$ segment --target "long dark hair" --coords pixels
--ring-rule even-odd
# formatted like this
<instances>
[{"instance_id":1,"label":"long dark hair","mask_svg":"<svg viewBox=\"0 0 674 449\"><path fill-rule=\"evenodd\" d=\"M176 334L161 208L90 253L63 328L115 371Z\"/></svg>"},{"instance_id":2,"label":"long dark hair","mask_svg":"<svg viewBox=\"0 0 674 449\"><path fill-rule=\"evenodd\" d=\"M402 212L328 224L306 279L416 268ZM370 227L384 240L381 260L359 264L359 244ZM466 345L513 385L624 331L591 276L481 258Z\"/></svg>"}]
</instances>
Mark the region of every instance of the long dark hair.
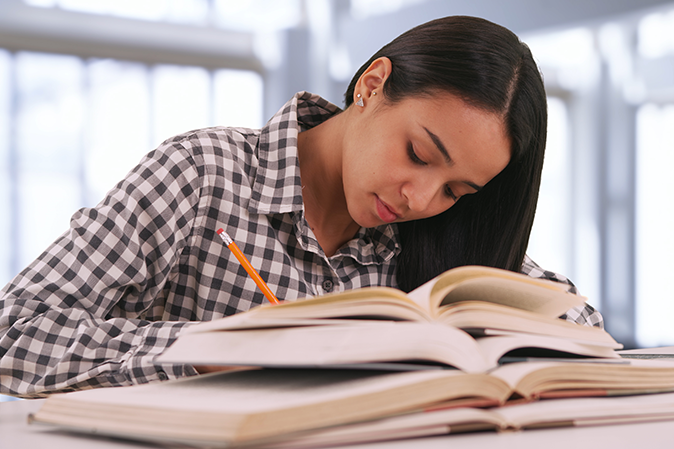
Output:
<instances>
[{"instance_id":1,"label":"long dark hair","mask_svg":"<svg viewBox=\"0 0 674 449\"><path fill-rule=\"evenodd\" d=\"M397 267L397 280L400 288L408 291L446 270L461 265L477 264L519 271L523 262L533 222L538 197L547 131L547 109L545 92L541 75L528 47L513 33L505 28L483 19L461 16L454 16L435 20L411 29L385 46L360 68L349 85L345 95L346 107L351 105L356 82L374 60L381 57L390 58L392 70L383 87L383 93L387 102L394 103L411 96L427 96L439 91L452 93L473 106L500 115L503 119L511 144L511 160L505 169L493 179L478 193L464 196L452 207L442 214L426 219L398 224L402 248Z\"/></svg>"}]
</instances>

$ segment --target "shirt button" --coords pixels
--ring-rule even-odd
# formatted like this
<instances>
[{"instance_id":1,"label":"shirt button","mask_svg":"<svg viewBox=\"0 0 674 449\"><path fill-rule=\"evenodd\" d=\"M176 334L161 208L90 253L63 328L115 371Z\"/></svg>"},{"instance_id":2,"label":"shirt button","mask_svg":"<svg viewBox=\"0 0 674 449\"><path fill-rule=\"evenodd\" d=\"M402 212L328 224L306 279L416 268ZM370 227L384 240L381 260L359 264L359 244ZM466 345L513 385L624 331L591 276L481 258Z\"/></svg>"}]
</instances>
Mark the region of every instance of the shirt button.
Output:
<instances>
[{"instance_id":1,"label":"shirt button","mask_svg":"<svg viewBox=\"0 0 674 449\"><path fill-rule=\"evenodd\" d=\"M159 370L158 373L158 377L160 381L165 381L169 378L165 371L161 370Z\"/></svg>"},{"instance_id":2,"label":"shirt button","mask_svg":"<svg viewBox=\"0 0 674 449\"><path fill-rule=\"evenodd\" d=\"M334 286L334 284L332 280L330 279L325 279L322 284L322 287L325 292L331 292Z\"/></svg>"}]
</instances>

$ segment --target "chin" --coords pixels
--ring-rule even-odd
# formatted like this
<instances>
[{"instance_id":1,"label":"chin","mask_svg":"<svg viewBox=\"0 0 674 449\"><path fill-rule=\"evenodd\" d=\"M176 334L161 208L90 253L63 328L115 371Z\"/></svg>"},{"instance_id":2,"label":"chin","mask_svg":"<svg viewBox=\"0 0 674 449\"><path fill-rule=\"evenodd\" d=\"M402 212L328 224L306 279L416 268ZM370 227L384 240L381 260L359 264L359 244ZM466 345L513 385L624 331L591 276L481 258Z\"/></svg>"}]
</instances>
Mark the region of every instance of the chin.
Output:
<instances>
[{"instance_id":1,"label":"chin","mask_svg":"<svg viewBox=\"0 0 674 449\"><path fill-rule=\"evenodd\" d=\"M352 218L355 223L364 228L371 228L379 226L385 224L377 217L354 217L352 214Z\"/></svg>"},{"instance_id":2,"label":"chin","mask_svg":"<svg viewBox=\"0 0 674 449\"><path fill-rule=\"evenodd\" d=\"M362 227L371 228L382 226L390 224L394 224L398 222L398 220L396 220L392 222L386 222L382 220L379 218L375 219L377 220L373 220L367 224L361 224Z\"/></svg>"},{"instance_id":3,"label":"chin","mask_svg":"<svg viewBox=\"0 0 674 449\"><path fill-rule=\"evenodd\" d=\"M349 213L353 221L357 223L360 227L367 228L372 228L388 224L381 219L376 212L367 209L363 210L356 210L355 211L349 210Z\"/></svg>"}]
</instances>

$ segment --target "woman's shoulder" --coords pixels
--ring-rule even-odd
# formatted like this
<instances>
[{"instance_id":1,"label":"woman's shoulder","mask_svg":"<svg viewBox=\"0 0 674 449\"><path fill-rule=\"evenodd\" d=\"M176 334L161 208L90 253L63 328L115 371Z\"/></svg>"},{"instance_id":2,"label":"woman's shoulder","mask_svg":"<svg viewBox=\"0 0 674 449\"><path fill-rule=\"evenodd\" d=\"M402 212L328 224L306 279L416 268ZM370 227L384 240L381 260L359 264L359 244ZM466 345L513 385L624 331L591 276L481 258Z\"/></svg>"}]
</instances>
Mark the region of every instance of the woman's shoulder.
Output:
<instances>
[{"instance_id":1,"label":"woman's shoulder","mask_svg":"<svg viewBox=\"0 0 674 449\"><path fill-rule=\"evenodd\" d=\"M259 142L260 130L237 127L229 127L217 126L192 130L172 137L163 142L161 146L179 146L190 149L193 153L200 154L211 154L226 158L233 157L242 157L255 154Z\"/></svg>"},{"instance_id":2,"label":"woman's shoulder","mask_svg":"<svg viewBox=\"0 0 674 449\"><path fill-rule=\"evenodd\" d=\"M578 290L571 280L560 274L543 268L533 261L529 256L525 256L525 259L521 269L522 273L535 278L545 279L566 284L569 286L569 293L579 294ZM603 328L604 324L602 314L588 303L583 306L577 307L570 310L559 318L565 319L565 320L579 324Z\"/></svg>"},{"instance_id":3,"label":"woman's shoulder","mask_svg":"<svg viewBox=\"0 0 674 449\"><path fill-rule=\"evenodd\" d=\"M577 288L570 279L558 273L542 268L527 255L522 265L521 272L531 277L549 280L569 285L569 291L573 293L578 293Z\"/></svg>"},{"instance_id":4,"label":"woman's shoulder","mask_svg":"<svg viewBox=\"0 0 674 449\"><path fill-rule=\"evenodd\" d=\"M162 142L155 151L151 152L148 156L158 158L181 159L198 168L203 168L203 174L219 172L223 169L251 173L256 170L258 163L258 147L260 130L218 126L193 130L176 135Z\"/></svg>"}]
</instances>

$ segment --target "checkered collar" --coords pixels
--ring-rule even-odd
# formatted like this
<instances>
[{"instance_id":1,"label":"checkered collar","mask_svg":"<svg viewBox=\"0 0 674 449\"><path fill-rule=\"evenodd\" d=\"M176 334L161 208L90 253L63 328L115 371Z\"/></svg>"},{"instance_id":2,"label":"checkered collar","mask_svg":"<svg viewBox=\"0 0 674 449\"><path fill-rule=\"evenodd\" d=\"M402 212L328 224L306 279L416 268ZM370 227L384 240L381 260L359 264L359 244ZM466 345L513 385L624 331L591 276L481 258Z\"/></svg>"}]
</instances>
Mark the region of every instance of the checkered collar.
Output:
<instances>
[{"instance_id":1,"label":"checkered collar","mask_svg":"<svg viewBox=\"0 0 674 449\"><path fill-rule=\"evenodd\" d=\"M280 109L261 130L258 145L258 160L259 164L252 188L253 192L248 207L249 212L260 214L281 213L303 210L303 205L297 142L299 132L315 126L323 122L340 111L340 108L317 95L306 92L299 92Z\"/></svg>"},{"instance_id":2,"label":"checkered collar","mask_svg":"<svg viewBox=\"0 0 674 449\"><path fill-rule=\"evenodd\" d=\"M258 167L252 188L253 192L247 208L250 213L261 214L303 212L303 203L297 142L299 132L314 127L341 111L340 108L317 95L306 92L299 92L280 109L261 130L258 145ZM396 226L385 225L376 228L361 229L354 239L339 252L349 254L361 263L381 263L388 260L400 251Z\"/></svg>"}]
</instances>

